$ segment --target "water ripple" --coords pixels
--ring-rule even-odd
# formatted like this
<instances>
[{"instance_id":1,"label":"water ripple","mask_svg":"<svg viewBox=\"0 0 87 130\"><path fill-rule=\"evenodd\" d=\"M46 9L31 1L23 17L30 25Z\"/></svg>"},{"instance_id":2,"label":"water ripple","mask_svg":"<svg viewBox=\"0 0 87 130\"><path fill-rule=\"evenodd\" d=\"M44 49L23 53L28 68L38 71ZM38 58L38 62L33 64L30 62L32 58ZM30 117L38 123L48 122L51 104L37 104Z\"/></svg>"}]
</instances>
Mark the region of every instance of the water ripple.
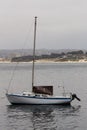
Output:
<instances>
[{"instance_id":1,"label":"water ripple","mask_svg":"<svg viewBox=\"0 0 87 130\"><path fill-rule=\"evenodd\" d=\"M65 106L67 107L60 106L54 105L56 106L49 105L51 106L46 105L34 106L36 105L30 106L32 105L28 106L30 105L23 106L23 105L21 106L7 106L7 125L6 127L10 129L13 129L14 127L14 130L18 128L18 130L26 130L24 129L29 130L27 129L32 130L58 130L56 129L60 130L64 130L62 129L66 130L70 129L71 130L78 128L78 121L80 106L73 107L71 106ZM75 116L76 116L76 118L72 118Z\"/></svg>"}]
</instances>

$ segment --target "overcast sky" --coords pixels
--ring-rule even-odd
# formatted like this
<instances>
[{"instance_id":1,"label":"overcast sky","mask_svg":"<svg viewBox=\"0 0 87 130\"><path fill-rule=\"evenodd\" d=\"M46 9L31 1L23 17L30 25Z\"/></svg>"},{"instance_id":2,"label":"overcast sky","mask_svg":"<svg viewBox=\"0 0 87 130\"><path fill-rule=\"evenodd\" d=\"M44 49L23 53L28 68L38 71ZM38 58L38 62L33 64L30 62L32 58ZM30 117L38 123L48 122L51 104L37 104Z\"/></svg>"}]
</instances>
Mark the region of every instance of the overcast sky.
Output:
<instances>
[{"instance_id":1,"label":"overcast sky","mask_svg":"<svg viewBox=\"0 0 87 130\"><path fill-rule=\"evenodd\" d=\"M87 0L0 0L0 49L13 49L32 48L33 40L33 32L34 16L38 16L37 23L37 44L36 46L39 50L40 48L51 49L87 49Z\"/></svg>"}]
</instances>

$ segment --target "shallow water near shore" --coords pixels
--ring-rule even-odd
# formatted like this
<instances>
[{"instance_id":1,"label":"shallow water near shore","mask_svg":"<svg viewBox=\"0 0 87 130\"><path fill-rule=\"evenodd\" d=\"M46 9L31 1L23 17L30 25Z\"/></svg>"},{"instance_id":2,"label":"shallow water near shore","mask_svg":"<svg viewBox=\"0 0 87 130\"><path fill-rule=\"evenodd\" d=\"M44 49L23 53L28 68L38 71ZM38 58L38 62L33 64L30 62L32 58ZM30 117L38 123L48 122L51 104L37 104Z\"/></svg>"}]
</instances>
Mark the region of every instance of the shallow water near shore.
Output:
<instances>
[{"instance_id":1,"label":"shallow water near shore","mask_svg":"<svg viewBox=\"0 0 87 130\"><path fill-rule=\"evenodd\" d=\"M76 95L81 99L81 103L76 100L73 101L70 106L47 105L36 105L38 106L32 105L17 105L10 105L10 104L6 98L5 93L7 88L8 90L8 86L9 88L9 91L14 92L21 92L26 90L30 90L31 92L31 72L32 64L30 63L20 63L16 70L14 74L14 78L10 79L13 74L13 72L16 63L3 63L1 64L0 65L0 129L3 130L11 130L9 129L16 130L83 130L81 129L86 130L87 128L87 122L86 124L87 118L87 100L86 102L87 96L87 63L36 63L35 70L35 85L53 85L54 87L54 95L59 95L62 91L62 87L59 86L64 86L66 91L74 93L78 94ZM12 80L12 83L9 85L10 80Z\"/></svg>"}]
</instances>

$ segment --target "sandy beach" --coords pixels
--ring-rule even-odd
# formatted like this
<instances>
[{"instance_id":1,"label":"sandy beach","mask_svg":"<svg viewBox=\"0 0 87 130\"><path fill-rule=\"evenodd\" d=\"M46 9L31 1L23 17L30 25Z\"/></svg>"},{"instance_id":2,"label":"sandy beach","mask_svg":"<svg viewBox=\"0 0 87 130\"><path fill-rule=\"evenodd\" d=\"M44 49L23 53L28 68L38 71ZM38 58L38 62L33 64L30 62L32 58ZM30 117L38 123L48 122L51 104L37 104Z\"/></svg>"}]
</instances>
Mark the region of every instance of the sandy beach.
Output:
<instances>
[{"instance_id":1,"label":"sandy beach","mask_svg":"<svg viewBox=\"0 0 87 130\"><path fill-rule=\"evenodd\" d=\"M73 61L58 61L52 60L48 59L50 60L46 59L48 60L44 59L45 60L42 59L40 60L35 60L36 63L87 63L87 61L85 60ZM8 61L0 61L0 63L9 63L7 64L12 63L17 63L15 62L11 62L10 60ZM21 62L22 63L32 63L32 61L28 61L30 62ZM20 63L20 62L19 62L19 63Z\"/></svg>"},{"instance_id":2,"label":"sandy beach","mask_svg":"<svg viewBox=\"0 0 87 130\"><path fill-rule=\"evenodd\" d=\"M39 60L35 60L36 63L87 63L87 60L86 59L82 59L77 61L69 61L71 60L65 61L58 61L55 59L41 59ZM9 60L3 60L1 61L0 59L0 63L15 63L17 62L12 62ZM32 61L28 61L30 62L21 62L22 63L32 63ZM20 62L19 62L19 63L20 63Z\"/></svg>"}]
</instances>

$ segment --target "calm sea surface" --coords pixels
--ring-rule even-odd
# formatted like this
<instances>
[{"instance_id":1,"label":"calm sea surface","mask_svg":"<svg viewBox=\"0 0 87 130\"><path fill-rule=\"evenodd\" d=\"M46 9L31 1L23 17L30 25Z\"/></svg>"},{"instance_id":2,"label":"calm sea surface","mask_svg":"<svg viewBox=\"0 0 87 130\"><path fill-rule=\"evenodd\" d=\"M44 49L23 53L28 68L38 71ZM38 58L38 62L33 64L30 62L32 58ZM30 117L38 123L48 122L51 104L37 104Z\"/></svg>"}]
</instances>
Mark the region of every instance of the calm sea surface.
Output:
<instances>
[{"instance_id":1,"label":"calm sea surface","mask_svg":"<svg viewBox=\"0 0 87 130\"><path fill-rule=\"evenodd\" d=\"M10 104L6 98L5 93L8 88L10 92L22 92L26 90L32 91L31 90L31 67L32 69L31 63L20 63L18 67L16 69L15 67L16 63L0 63L0 130L87 130L87 63L36 63L35 70L35 85L53 85L54 87L54 94L56 95L62 93L62 89L61 85L65 87L65 91L70 92L78 94L76 95L81 99L81 103L76 100L72 102L71 106L60 106L54 105L56 106L50 105L51 106L45 105L37 105L39 106L32 105L34 106L30 105L22 106L24 105L16 106L10 105ZM14 68L16 71L13 73Z\"/></svg>"}]
</instances>

